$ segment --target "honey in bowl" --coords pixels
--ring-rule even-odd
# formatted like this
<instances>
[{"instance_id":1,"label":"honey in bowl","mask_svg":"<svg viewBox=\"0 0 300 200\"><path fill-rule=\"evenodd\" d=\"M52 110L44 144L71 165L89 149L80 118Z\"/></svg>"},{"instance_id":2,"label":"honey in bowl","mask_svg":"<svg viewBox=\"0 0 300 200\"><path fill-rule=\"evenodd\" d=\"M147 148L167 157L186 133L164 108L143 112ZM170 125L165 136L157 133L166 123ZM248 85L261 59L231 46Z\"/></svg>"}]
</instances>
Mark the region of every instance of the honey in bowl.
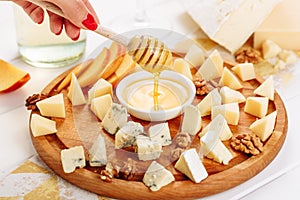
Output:
<instances>
[{"instance_id":1,"label":"honey in bowl","mask_svg":"<svg viewBox=\"0 0 300 200\"><path fill-rule=\"evenodd\" d=\"M129 75L120 81L116 89L116 95L121 103L127 108L130 114L140 119L148 121L162 121L174 118L181 114L182 108L186 105L191 104L195 96L196 91L193 82L184 76L176 72L168 70L165 70L160 73L159 82L157 89L158 94L155 98L155 91L153 74L145 71L140 71ZM154 101L157 96L157 106Z\"/></svg>"}]
</instances>

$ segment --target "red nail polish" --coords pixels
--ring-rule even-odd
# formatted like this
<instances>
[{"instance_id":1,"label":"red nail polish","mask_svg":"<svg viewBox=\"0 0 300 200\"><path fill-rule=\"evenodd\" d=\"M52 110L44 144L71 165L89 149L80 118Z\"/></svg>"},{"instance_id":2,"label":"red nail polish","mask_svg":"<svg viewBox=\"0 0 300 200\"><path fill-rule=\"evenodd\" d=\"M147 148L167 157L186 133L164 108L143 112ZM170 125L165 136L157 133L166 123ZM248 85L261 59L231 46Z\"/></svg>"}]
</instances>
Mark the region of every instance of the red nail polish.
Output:
<instances>
[{"instance_id":1,"label":"red nail polish","mask_svg":"<svg viewBox=\"0 0 300 200\"><path fill-rule=\"evenodd\" d=\"M98 25L94 18L91 14L88 13L88 14L85 20L82 21L82 23L87 29L92 30L96 30Z\"/></svg>"},{"instance_id":2,"label":"red nail polish","mask_svg":"<svg viewBox=\"0 0 300 200\"><path fill-rule=\"evenodd\" d=\"M80 36L80 31L79 33L76 37L72 38L73 41L77 41L78 40Z\"/></svg>"}]
</instances>

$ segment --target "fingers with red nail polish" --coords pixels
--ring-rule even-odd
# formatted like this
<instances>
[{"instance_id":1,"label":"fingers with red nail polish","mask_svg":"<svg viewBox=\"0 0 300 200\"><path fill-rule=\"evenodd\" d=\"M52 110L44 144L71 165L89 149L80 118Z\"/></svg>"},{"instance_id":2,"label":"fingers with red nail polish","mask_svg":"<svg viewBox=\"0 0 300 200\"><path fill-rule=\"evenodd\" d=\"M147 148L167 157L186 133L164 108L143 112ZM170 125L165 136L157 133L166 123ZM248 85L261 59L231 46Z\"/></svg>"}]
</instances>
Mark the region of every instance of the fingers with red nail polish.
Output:
<instances>
[{"instance_id":1,"label":"fingers with red nail polish","mask_svg":"<svg viewBox=\"0 0 300 200\"><path fill-rule=\"evenodd\" d=\"M98 25L96 21L93 16L89 13L88 13L86 17L82 22L82 23L87 29L92 30L93 30L93 31L97 29Z\"/></svg>"}]
</instances>

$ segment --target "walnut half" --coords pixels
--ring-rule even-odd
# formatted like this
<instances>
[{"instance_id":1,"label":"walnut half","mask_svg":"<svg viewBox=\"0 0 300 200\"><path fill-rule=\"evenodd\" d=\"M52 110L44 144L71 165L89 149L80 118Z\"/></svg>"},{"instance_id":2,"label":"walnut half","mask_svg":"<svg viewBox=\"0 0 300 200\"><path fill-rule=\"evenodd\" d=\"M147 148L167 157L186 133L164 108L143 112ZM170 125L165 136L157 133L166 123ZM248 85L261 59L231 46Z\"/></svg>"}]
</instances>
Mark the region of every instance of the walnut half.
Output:
<instances>
[{"instance_id":1,"label":"walnut half","mask_svg":"<svg viewBox=\"0 0 300 200\"><path fill-rule=\"evenodd\" d=\"M233 138L232 139L230 145L231 143L231 147L238 151L241 151L247 154L256 155L257 155L263 151L263 144L258 136L254 133L248 133L244 134L240 134Z\"/></svg>"}]
</instances>

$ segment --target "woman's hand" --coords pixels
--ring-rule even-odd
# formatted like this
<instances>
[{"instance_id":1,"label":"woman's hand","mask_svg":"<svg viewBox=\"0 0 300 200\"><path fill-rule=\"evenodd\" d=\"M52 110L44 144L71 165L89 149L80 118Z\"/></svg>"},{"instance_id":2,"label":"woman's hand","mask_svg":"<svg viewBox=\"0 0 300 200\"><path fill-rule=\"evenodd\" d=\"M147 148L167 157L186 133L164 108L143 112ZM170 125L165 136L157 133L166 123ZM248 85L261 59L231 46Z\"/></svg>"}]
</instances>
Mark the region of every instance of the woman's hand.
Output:
<instances>
[{"instance_id":1,"label":"woman's hand","mask_svg":"<svg viewBox=\"0 0 300 200\"><path fill-rule=\"evenodd\" d=\"M61 9L64 14L65 18L62 17L47 10L49 17L50 24L50 28L53 33L58 35L62 32L64 27L66 33L71 39L76 40L80 37L80 29L82 28L86 29L95 30L99 21L95 12L92 6L88 0L47 0L47 2L55 5ZM40 7L26 0L11 0L23 8L25 12L29 15L32 20L37 23L42 23L44 19L44 10ZM37 0L42 1L44 0Z\"/></svg>"}]
</instances>

